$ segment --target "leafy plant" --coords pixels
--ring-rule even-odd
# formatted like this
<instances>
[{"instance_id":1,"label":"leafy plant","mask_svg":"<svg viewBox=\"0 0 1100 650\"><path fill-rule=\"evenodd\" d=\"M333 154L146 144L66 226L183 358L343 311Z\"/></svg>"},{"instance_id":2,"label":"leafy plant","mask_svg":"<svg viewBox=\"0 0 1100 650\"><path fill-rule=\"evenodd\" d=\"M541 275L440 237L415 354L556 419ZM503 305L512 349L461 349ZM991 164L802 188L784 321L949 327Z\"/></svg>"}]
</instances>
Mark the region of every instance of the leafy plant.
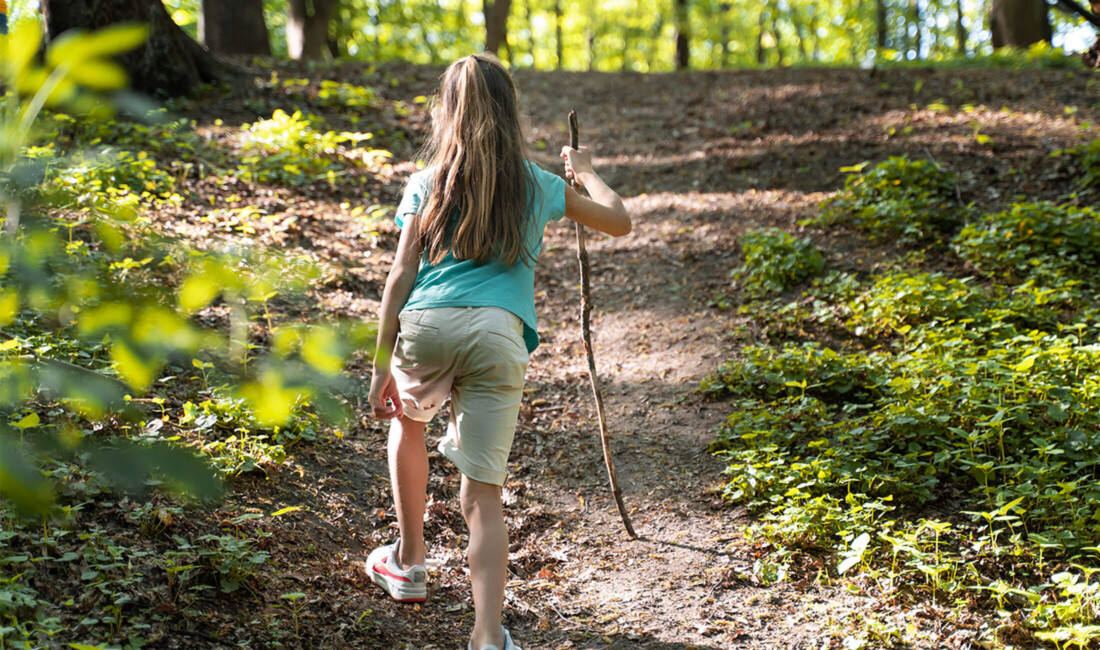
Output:
<instances>
[{"instance_id":1,"label":"leafy plant","mask_svg":"<svg viewBox=\"0 0 1100 650\"><path fill-rule=\"evenodd\" d=\"M1009 210L988 215L964 227L953 240L954 251L988 275L1016 284L1033 277L1048 283L1063 276L1090 282L1096 278L1095 270L1100 266L1100 213L1090 208L1067 205L1060 206L1049 202L1033 203L1015 203Z\"/></svg>"},{"instance_id":2,"label":"leafy plant","mask_svg":"<svg viewBox=\"0 0 1100 650\"><path fill-rule=\"evenodd\" d=\"M959 201L956 175L927 160L911 160L906 157L891 157L865 172L867 163L841 169L849 174L842 191L822 203L821 223L848 225L868 233L873 239L880 240L894 238L910 243L926 240L938 233L953 231L962 222L967 210Z\"/></svg>"},{"instance_id":3,"label":"leafy plant","mask_svg":"<svg viewBox=\"0 0 1100 650\"><path fill-rule=\"evenodd\" d=\"M243 164L237 170L250 182L290 185L306 184L319 180L327 180L332 184L349 168L355 166L356 158L345 155L348 148L373 137L370 133L338 133L331 131L320 132L314 128L314 120L298 111L290 115L278 108L270 119L243 125L240 143ZM388 152L375 152L377 157Z\"/></svg>"},{"instance_id":4,"label":"leafy plant","mask_svg":"<svg viewBox=\"0 0 1100 650\"><path fill-rule=\"evenodd\" d=\"M745 262L734 274L749 295L760 296L782 292L820 273L824 267L825 259L808 238L797 238L786 232L775 228L761 231L751 232L743 236L740 242Z\"/></svg>"}]
</instances>

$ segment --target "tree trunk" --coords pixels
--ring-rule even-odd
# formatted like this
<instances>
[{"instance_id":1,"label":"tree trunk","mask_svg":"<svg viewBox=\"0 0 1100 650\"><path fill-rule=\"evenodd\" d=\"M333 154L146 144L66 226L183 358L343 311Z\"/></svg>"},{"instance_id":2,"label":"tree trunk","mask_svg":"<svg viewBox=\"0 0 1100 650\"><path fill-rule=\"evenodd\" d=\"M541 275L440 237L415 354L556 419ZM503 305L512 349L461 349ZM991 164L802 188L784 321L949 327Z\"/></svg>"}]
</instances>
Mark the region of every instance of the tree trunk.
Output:
<instances>
[{"instance_id":1,"label":"tree trunk","mask_svg":"<svg viewBox=\"0 0 1100 650\"><path fill-rule=\"evenodd\" d=\"M885 0L876 0L876 43L877 49L882 50L886 48L888 36L887 10Z\"/></svg>"},{"instance_id":2,"label":"tree trunk","mask_svg":"<svg viewBox=\"0 0 1100 650\"><path fill-rule=\"evenodd\" d=\"M588 57L587 62L587 69L590 71L595 69L596 57L595 47L597 38L597 31L598 27L597 22L598 10L589 13L586 28L587 53Z\"/></svg>"},{"instance_id":3,"label":"tree trunk","mask_svg":"<svg viewBox=\"0 0 1100 650\"><path fill-rule=\"evenodd\" d=\"M922 24L921 17L920 0L909 0L909 22L912 26L913 30L913 47L915 59L920 59L922 55L921 52L923 46L922 37Z\"/></svg>"},{"instance_id":4,"label":"tree trunk","mask_svg":"<svg viewBox=\"0 0 1100 650\"><path fill-rule=\"evenodd\" d=\"M189 36L173 22L160 0L39 0L49 40L53 41L64 32L76 28L95 30L120 22L143 22L149 27L150 35L145 44L117 58L128 72L133 90L149 93L160 93L170 96L184 95L200 84L221 80L229 74L229 69Z\"/></svg>"},{"instance_id":5,"label":"tree trunk","mask_svg":"<svg viewBox=\"0 0 1100 650\"><path fill-rule=\"evenodd\" d=\"M688 69L690 66L690 37L688 24L687 7L688 0L675 0L676 28L675 45L675 65L676 69Z\"/></svg>"},{"instance_id":6,"label":"tree trunk","mask_svg":"<svg viewBox=\"0 0 1100 650\"><path fill-rule=\"evenodd\" d=\"M507 21L510 10L511 0L496 0L492 2L488 0L483 0L483 11L485 22L486 35L485 50L497 54L502 44L507 46Z\"/></svg>"},{"instance_id":7,"label":"tree trunk","mask_svg":"<svg viewBox=\"0 0 1100 650\"><path fill-rule=\"evenodd\" d=\"M968 39L968 34L967 29L963 21L964 15L963 0L956 0L956 43L959 56L964 57L967 55Z\"/></svg>"},{"instance_id":8,"label":"tree trunk","mask_svg":"<svg viewBox=\"0 0 1100 650\"><path fill-rule=\"evenodd\" d=\"M563 39L563 17L560 0L554 0L554 8L556 39L556 68L560 71L563 67L564 50Z\"/></svg>"},{"instance_id":9,"label":"tree trunk","mask_svg":"<svg viewBox=\"0 0 1100 650\"><path fill-rule=\"evenodd\" d=\"M758 25L756 49L756 61L758 65L763 65L765 58L764 45L765 23L765 15L766 11L763 7L759 12L758 21Z\"/></svg>"},{"instance_id":10,"label":"tree trunk","mask_svg":"<svg viewBox=\"0 0 1100 650\"><path fill-rule=\"evenodd\" d=\"M655 15L655 20L652 33L650 45L647 49L647 57L646 62L648 71L652 71L657 63L655 55L657 49L656 44L661 37L664 27L664 23L663 14L658 11Z\"/></svg>"},{"instance_id":11,"label":"tree trunk","mask_svg":"<svg viewBox=\"0 0 1100 650\"><path fill-rule=\"evenodd\" d=\"M993 0L988 14L993 47L998 48L1006 46L1019 47L1026 47L1041 41L1051 41L1052 31L1047 5L1044 0Z\"/></svg>"},{"instance_id":12,"label":"tree trunk","mask_svg":"<svg viewBox=\"0 0 1100 650\"><path fill-rule=\"evenodd\" d=\"M203 0L198 23L199 40L213 53L231 55L252 55L271 56L271 51L268 29L264 20L263 7L263 0Z\"/></svg>"},{"instance_id":13,"label":"tree trunk","mask_svg":"<svg viewBox=\"0 0 1100 650\"><path fill-rule=\"evenodd\" d=\"M805 29L805 23L801 18L796 8L792 6L789 15L795 34L797 47L800 61L805 62L807 59L807 51L805 41L808 37L804 35Z\"/></svg>"},{"instance_id":14,"label":"tree trunk","mask_svg":"<svg viewBox=\"0 0 1100 650\"><path fill-rule=\"evenodd\" d=\"M328 39L329 24L337 4L337 0L290 0L286 28L287 50L290 58L296 60L321 58L325 50Z\"/></svg>"},{"instance_id":15,"label":"tree trunk","mask_svg":"<svg viewBox=\"0 0 1100 650\"><path fill-rule=\"evenodd\" d=\"M728 56L728 44L730 40L729 29L729 13L731 6L729 2L722 2L720 5L720 13L719 17L720 23L720 31L719 56L718 65L719 69L725 69L727 64Z\"/></svg>"},{"instance_id":16,"label":"tree trunk","mask_svg":"<svg viewBox=\"0 0 1100 650\"><path fill-rule=\"evenodd\" d=\"M771 19L771 32L775 41L775 49L777 57L776 63L778 67L783 65L784 53L782 47L778 18L779 11L777 2L772 6Z\"/></svg>"},{"instance_id":17,"label":"tree trunk","mask_svg":"<svg viewBox=\"0 0 1100 650\"><path fill-rule=\"evenodd\" d=\"M527 39L527 52L531 59L531 67L534 68L536 63L535 50L535 42L533 32L533 25L531 13L531 4L532 0L524 0L524 23L526 27Z\"/></svg>"},{"instance_id":18,"label":"tree trunk","mask_svg":"<svg viewBox=\"0 0 1100 650\"><path fill-rule=\"evenodd\" d=\"M623 44L621 52L621 65L620 70L624 72L629 69L629 65L628 61L631 42L630 35L631 37L631 29L624 25L622 34Z\"/></svg>"},{"instance_id":19,"label":"tree trunk","mask_svg":"<svg viewBox=\"0 0 1100 650\"><path fill-rule=\"evenodd\" d=\"M813 36L812 60L816 63L819 59L820 49L820 40L817 34L818 16L816 7L811 4L810 9L809 31Z\"/></svg>"}]
</instances>

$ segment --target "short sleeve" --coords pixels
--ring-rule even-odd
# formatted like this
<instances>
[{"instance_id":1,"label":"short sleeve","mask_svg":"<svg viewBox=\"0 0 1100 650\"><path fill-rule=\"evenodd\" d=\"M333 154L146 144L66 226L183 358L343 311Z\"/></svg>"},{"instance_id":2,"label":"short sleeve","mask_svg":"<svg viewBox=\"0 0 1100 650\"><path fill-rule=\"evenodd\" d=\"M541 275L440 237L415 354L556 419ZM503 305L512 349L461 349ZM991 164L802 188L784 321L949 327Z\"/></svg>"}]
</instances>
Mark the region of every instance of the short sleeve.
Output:
<instances>
[{"instance_id":1,"label":"short sleeve","mask_svg":"<svg viewBox=\"0 0 1100 650\"><path fill-rule=\"evenodd\" d=\"M410 176L408 183L406 185L402 199L396 211L395 218L395 222L399 228L403 228L406 222L406 216L412 214L416 214L419 210L426 191L424 183L424 176L421 171Z\"/></svg>"},{"instance_id":2,"label":"short sleeve","mask_svg":"<svg viewBox=\"0 0 1100 650\"><path fill-rule=\"evenodd\" d=\"M561 220L565 214L565 180L560 177L537 166L533 165L538 183L542 202L541 213L545 222Z\"/></svg>"}]
</instances>

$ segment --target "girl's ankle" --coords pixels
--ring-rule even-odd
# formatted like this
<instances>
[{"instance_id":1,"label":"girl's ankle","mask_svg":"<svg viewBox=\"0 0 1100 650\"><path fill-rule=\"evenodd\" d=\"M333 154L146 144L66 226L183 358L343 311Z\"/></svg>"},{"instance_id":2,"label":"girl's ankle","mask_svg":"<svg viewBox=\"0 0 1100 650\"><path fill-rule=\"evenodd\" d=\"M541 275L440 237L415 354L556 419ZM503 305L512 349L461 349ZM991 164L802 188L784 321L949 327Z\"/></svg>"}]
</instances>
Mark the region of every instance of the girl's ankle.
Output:
<instances>
[{"instance_id":1,"label":"girl's ankle","mask_svg":"<svg viewBox=\"0 0 1100 650\"><path fill-rule=\"evenodd\" d=\"M425 559L426 551L422 545L419 555L414 554L417 549L412 549L412 552L407 552L403 539L398 545L395 555L400 568L406 570L413 566L425 564Z\"/></svg>"},{"instance_id":2,"label":"girl's ankle","mask_svg":"<svg viewBox=\"0 0 1100 650\"><path fill-rule=\"evenodd\" d=\"M495 630L496 634L495 637L490 633L480 635L476 629L471 636L469 647L475 650L479 650L486 646L494 646L501 649L505 648L505 643L503 633L503 628L497 626Z\"/></svg>"}]
</instances>

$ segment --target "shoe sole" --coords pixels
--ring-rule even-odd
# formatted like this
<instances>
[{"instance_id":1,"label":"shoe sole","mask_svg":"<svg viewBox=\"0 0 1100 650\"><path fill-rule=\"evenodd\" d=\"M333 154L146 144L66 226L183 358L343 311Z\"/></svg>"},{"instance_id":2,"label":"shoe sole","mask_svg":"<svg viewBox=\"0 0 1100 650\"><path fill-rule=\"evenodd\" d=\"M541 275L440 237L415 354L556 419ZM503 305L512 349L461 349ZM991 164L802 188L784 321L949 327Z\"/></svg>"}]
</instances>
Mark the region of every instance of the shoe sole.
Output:
<instances>
[{"instance_id":1,"label":"shoe sole","mask_svg":"<svg viewBox=\"0 0 1100 650\"><path fill-rule=\"evenodd\" d=\"M395 581L376 571L372 567L367 570L373 581L390 595L395 601L405 603L418 603L426 601L427 590L425 586L418 589L414 587L407 587L403 584Z\"/></svg>"}]
</instances>

